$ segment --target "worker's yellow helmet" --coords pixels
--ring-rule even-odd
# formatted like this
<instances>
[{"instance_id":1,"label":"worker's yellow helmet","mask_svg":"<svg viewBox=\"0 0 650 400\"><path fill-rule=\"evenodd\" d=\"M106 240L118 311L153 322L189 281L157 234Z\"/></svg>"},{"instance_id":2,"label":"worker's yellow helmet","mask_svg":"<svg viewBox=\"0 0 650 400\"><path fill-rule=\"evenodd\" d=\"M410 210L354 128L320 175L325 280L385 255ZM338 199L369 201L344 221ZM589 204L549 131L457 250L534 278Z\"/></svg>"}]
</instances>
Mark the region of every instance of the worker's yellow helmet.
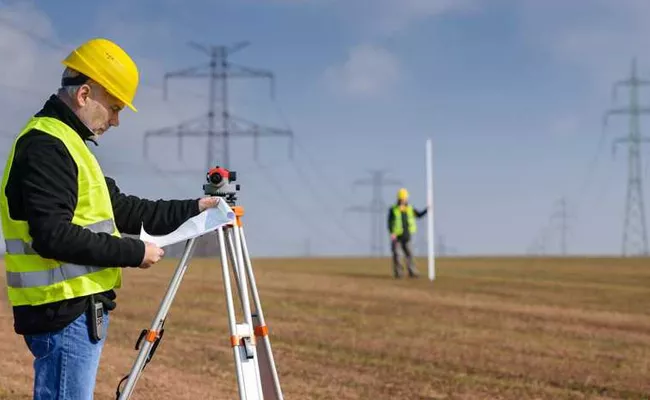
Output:
<instances>
[{"instance_id":1,"label":"worker's yellow helmet","mask_svg":"<svg viewBox=\"0 0 650 400\"><path fill-rule=\"evenodd\" d=\"M139 74L136 64L124 50L112 41L102 38L94 38L84 43L70 53L62 62L66 66L83 74L103 87L112 95L137 113L137 109L132 104L139 82Z\"/></svg>"},{"instance_id":2,"label":"worker's yellow helmet","mask_svg":"<svg viewBox=\"0 0 650 400\"><path fill-rule=\"evenodd\" d=\"M401 188L398 192L398 199L401 200L407 200L409 196L407 189L403 188Z\"/></svg>"}]
</instances>

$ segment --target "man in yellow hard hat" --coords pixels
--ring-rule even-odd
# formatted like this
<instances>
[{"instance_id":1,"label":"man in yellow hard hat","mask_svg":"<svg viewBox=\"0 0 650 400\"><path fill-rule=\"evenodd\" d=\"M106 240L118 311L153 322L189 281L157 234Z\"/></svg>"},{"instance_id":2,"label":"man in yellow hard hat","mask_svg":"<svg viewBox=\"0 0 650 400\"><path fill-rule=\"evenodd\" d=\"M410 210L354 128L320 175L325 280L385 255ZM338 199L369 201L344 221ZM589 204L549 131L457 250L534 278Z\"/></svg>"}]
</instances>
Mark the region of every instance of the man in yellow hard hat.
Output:
<instances>
[{"instance_id":1,"label":"man in yellow hard hat","mask_svg":"<svg viewBox=\"0 0 650 400\"><path fill-rule=\"evenodd\" d=\"M402 278L403 267L399 260L399 249L400 247L406 257L408 272L410 277L418 277L419 273L413 259L411 240L413 236L417 231L416 219L423 217L428 212L428 207L421 211L417 210L408 202L409 194L406 188L402 188L398 191L396 204L391 206L388 213L388 228L391 240L391 248L393 264L393 272L395 278Z\"/></svg>"},{"instance_id":2,"label":"man in yellow hard hat","mask_svg":"<svg viewBox=\"0 0 650 400\"><path fill-rule=\"evenodd\" d=\"M85 141L95 142L111 128L119 126L119 116L124 107L137 111L133 104L139 81L138 69L128 54L113 42L100 38L90 40L73 50L63 62L65 67L60 88L26 124L15 139L7 160L0 193L0 213L6 249L5 262L8 297L13 307L15 332L22 335L34 358L33 399L87 400L93 398L96 373L109 322L109 311L115 309L115 289L121 287L122 267L149 268L163 257L164 251L155 245L121 235L121 233L138 234L142 225L151 234L165 234L174 230L186 220L219 203L219 198L211 197L183 200L147 200L122 193L113 179L106 177Z\"/></svg>"}]
</instances>

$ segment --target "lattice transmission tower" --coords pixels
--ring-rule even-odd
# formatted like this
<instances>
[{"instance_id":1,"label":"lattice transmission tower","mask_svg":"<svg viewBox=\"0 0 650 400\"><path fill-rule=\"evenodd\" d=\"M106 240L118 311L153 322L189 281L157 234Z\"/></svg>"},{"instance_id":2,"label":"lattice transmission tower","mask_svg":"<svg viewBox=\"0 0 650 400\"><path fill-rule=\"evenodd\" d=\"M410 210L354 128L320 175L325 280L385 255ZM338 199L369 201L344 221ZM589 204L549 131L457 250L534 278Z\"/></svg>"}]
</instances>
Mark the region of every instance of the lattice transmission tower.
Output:
<instances>
[{"instance_id":1,"label":"lattice transmission tower","mask_svg":"<svg viewBox=\"0 0 650 400\"><path fill-rule=\"evenodd\" d=\"M383 170L370 170L371 177L357 180L352 183L355 185L372 186L372 197L368 206L353 206L348 208L348 211L364 213L370 213L371 218L370 249L371 255L376 256L381 256L385 253L382 244L388 235L386 228L386 224L388 212L387 204L383 201L383 187L393 185L403 185L400 181L393 179L386 178L387 172Z\"/></svg>"},{"instance_id":2,"label":"lattice transmission tower","mask_svg":"<svg viewBox=\"0 0 650 400\"><path fill-rule=\"evenodd\" d=\"M249 45L246 40L230 46L205 46L191 41L188 45L210 57L208 63L164 74L163 97L167 99L167 83L170 78L205 78L209 79L208 90L208 109L207 114L182 122L177 125L145 132L143 149L145 159L148 159L148 148L149 140L154 137L178 138L178 157L181 158L183 153L183 137L207 137L205 164L205 172L217 165L233 170L230 148L230 139L237 136L253 137L254 143L255 157L257 161L257 142L259 137L278 136L287 136L290 140L289 155L292 159L293 147L293 134L291 130L263 126L233 114L229 110L229 79L265 78L270 80L271 98L275 95L274 85L275 81L274 74L268 71L234 64L228 60L231 55ZM210 235L206 235L197 242L195 256L210 256L216 254L216 240ZM221 154L218 158L215 149L215 140L221 138Z\"/></svg>"},{"instance_id":3,"label":"lattice transmission tower","mask_svg":"<svg viewBox=\"0 0 650 400\"><path fill-rule=\"evenodd\" d=\"M617 89L622 86L629 88L629 104L625 107L607 110L604 117L604 125L607 125L609 115L630 115L628 135L614 140L613 145L614 153L618 144L628 144L628 174L626 195L625 212L623 224L622 256L639 255L648 256L648 245L643 188L641 153L641 144L650 142L650 138L641 136L640 123L640 115L645 114L650 114L650 107L642 107L639 103L639 88L643 86L650 86L650 80L638 78L636 59L632 59L630 78L616 82L613 87L613 98L616 98Z\"/></svg>"},{"instance_id":4,"label":"lattice transmission tower","mask_svg":"<svg viewBox=\"0 0 650 400\"><path fill-rule=\"evenodd\" d=\"M290 157L292 153L293 135L292 130L262 126L256 123L232 114L229 110L229 91L228 80L232 78L265 78L270 80L271 97L274 97L274 76L272 72L234 64L229 61L229 57L234 53L248 46L249 42L243 41L230 46L205 46L190 41L189 46L202 52L209 57L209 63L164 74L163 97L167 98L167 83L170 78L209 78L208 114L181 123L175 126L145 132L144 156L148 157L147 148L148 140L155 136L172 137L178 138L178 150L180 159L183 149L181 140L185 137L207 137L206 153L206 171L213 166L218 165L228 168L233 168L231 160L230 147L230 139L235 136L242 136L253 137L255 141L255 157L257 158L257 139L266 136L286 136L290 138ZM215 153L214 141L218 138L222 140L221 155L218 159Z\"/></svg>"}]
</instances>

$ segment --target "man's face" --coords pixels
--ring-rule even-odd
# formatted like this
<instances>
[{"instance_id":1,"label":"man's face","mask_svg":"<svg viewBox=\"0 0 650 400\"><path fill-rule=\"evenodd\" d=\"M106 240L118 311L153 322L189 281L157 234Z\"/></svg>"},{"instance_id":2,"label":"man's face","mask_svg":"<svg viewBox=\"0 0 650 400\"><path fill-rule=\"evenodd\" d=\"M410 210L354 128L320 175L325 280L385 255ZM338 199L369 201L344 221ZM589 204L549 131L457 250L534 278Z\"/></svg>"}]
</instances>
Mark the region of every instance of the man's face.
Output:
<instances>
[{"instance_id":1,"label":"man's face","mask_svg":"<svg viewBox=\"0 0 650 400\"><path fill-rule=\"evenodd\" d=\"M77 92L76 101L79 108L77 114L82 121L94 134L94 138L97 138L107 131L112 126L119 126L119 112L124 108L124 104L111 95L101 86L93 82L83 85Z\"/></svg>"}]
</instances>

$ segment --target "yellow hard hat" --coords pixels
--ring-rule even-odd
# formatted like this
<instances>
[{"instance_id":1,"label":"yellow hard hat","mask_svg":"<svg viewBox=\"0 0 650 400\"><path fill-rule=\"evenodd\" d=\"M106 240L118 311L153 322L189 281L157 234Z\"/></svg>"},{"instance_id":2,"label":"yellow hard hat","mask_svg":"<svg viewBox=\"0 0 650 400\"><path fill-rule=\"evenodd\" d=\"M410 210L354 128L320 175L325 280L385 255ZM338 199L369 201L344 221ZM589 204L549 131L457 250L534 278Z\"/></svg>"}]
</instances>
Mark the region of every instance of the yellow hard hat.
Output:
<instances>
[{"instance_id":1,"label":"yellow hard hat","mask_svg":"<svg viewBox=\"0 0 650 400\"><path fill-rule=\"evenodd\" d=\"M401 200L407 200L409 196L407 189L403 188L401 188L398 192L398 199Z\"/></svg>"},{"instance_id":2,"label":"yellow hard hat","mask_svg":"<svg viewBox=\"0 0 650 400\"><path fill-rule=\"evenodd\" d=\"M139 74L136 64L125 51L112 41L102 38L94 38L84 43L70 53L61 63L66 66L83 74L103 87L112 95L137 113L137 109L132 104L139 82Z\"/></svg>"}]
</instances>

